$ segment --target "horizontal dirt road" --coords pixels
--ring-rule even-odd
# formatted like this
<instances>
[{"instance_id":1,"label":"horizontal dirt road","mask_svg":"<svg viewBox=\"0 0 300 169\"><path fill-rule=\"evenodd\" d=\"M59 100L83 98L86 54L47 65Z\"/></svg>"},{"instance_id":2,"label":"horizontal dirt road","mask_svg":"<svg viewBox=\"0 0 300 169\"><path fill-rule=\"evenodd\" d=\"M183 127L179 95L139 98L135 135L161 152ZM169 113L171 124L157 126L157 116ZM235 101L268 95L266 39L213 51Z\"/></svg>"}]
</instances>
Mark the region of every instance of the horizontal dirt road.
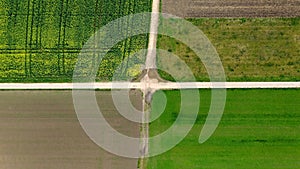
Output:
<instances>
[{"instance_id":1,"label":"horizontal dirt road","mask_svg":"<svg viewBox=\"0 0 300 169\"><path fill-rule=\"evenodd\" d=\"M159 90L160 89L191 89L200 88L204 89L215 88L257 88L300 88L300 82L157 82L149 81L147 82L104 82L94 83L92 87L89 83L78 85L80 86L75 86L71 83L28 83L24 84L20 83L4 83L0 84L0 90L63 90L82 89L106 89L104 90L111 89L144 89L145 85L153 89Z\"/></svg>"},{"instance_id":2,"label":"horizontal dirt road","mask_svg":"<svg viewBox=\"0 0 300 169\"><path fill-rule=\"evenodd\" d=\"M186 0L162 0L162 12L172 14L181 17L189 18L202 17L256 17L293 17L300 16L300 0L252 0L250 1L244 0Z\"/></svg>"},{"instance_id":3,"label":"horizontal dirt road","mask_svg":"<svg viewBox=\"0 0 300 169\"><path fill-rule=\"evenodd\" d=\"M132 169L137 168L137 159L132 159L122 158L111 154L100 148L90 140L82 129L77 119L73 106L72 95L72 91L53 91L0 91L0 169ZM139 124L131 122L123 118L116 111L112 103L111 95L109 91L97 91L96 95L98 103L107 121L117 130L129 136L135 137L139 137ZM132 92L132 101L137 107L141 106L141 94L137 92Z\"/></svg>"}]
</instances>

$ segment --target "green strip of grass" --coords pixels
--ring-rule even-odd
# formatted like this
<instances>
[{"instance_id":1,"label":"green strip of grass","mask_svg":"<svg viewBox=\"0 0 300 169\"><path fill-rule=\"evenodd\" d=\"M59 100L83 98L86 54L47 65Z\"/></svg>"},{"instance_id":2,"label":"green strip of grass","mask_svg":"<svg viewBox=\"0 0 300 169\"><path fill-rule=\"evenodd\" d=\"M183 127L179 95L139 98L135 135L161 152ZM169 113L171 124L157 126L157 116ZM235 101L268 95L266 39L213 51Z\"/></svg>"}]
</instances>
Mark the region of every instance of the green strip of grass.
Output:
<instances>
[{"instance_id":1,"label":"green strip of grass","mask_svg":"<svg viewBox=\"0 0 300 169\"><path fill-rule=\"evenodd\" d=\"M227 90L227 102L223 117L217 129L211 138L203 144L198 144L198 138L209 109L211 92L210 90L200 90L200 102L201 104L196 124L185 139L173 149L159 156L149 158L148 165L148 169L172 169L229 168L227 169L238 168L296 168L300 168L300 128L299 124L300 120L300 89L248 89L242 90ZM168 99L167 107L161 117L150 124L150 135L154 136L164 131L172 125L176 118L180 107L180 91L164 91ZM159 103L161 98L154 94L153 103Z\"/></svg>"},{"instance_id":2,"label":"green strip of grass","mask_svg":"<svg viewBox=\"0 0 300 169\"><path fill-rule=\"evenodd\" d=\"M224 19L198 18L196 19L189 19L193 24L203 31L215 47L222 61L227 77L227 81L300 81L300 18L262 18ZM159 48L170 51L177 55L186 62L193 72L198 81L209 81L208 76L205 68L201 61L192 50L180 42L165 36L160 36L158 43ZM161 73L164 78L171 79L168 75Z\"/></svg>"}]
</instances>

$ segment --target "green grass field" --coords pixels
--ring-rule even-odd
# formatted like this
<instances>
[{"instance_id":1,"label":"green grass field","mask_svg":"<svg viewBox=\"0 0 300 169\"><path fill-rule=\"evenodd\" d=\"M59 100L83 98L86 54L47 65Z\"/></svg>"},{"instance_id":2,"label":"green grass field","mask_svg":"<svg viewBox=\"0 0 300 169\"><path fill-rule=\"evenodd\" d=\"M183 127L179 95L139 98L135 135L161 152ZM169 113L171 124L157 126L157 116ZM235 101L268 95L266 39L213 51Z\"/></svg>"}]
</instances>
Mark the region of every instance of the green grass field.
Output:
<instances>
[{"instance_id":1,"label":"green grass field","mask_svg":"<svg viewBox=\"0 0 300 169\"><path fill-rule=\"evenodd\" d=\"M235 168L262 168L266 169L275 168L300 168L300 128L299 124L300 120L300 89L237 89L235 90L227 90L227 99L226 106L223 117L217 129L211 138L203 144L198 144L198 138L206 117L210 104L210 90L200 90L200 102L201 104L196 124L185 139L173 149L159 156L149 158L148 165L148 169L177 169L222 168L226 168L230 169ZM151 123L150 128L150 135L155 136L170 127L177 117L177 113L180 107L180 91L165 91L168 101L166 109L159 119ZM159 103L160 96L154 95L153 103Z\"/></svg>"},{"instance_id":2,"label":"green grass field","mask_svg":"<svg viewBox=\"0 0 300 169\"><path fill-rule=\"evenodd\" d=\"M227 81L300 81L300 17L297 18L258 18L228 19L201 18L187 19L204 32L215 47L220 57L227 76ZM208 81L208 76L205 67L201 63L200 59L196 56L192 50L180 42L165 36L160 36L158 42L159 48L169 51L177 55L186 62L193 72L198 81ZM167 75L162 74L163 77L170 79Z\"/></svg>"}]
</instances>

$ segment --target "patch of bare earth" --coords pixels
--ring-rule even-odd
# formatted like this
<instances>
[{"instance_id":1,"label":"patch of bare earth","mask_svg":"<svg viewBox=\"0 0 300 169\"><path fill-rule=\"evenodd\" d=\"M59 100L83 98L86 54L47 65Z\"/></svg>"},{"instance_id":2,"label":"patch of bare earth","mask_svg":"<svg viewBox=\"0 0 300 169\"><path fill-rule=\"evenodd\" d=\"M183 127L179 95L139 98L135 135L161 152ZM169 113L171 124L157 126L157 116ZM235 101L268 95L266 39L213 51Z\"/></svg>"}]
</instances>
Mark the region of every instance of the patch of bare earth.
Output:
<instances>
[{"instance_id":1,"label":"patch of bare earth","mask_svg":"<svg viewBox=\"0 0 300 169\"><path fill-rule=\"evenodd\" d=\"M132 169L137 167L137 159L131 159L119 157L111 154L105 151L91 141L80 126L73 107L72 96L72 91L0 91L0 169ZM99 105L108 122L117 130L130 136L139 137L139 124L131 122L121 116L116 110L112 103L110 91L97 91L96 96ZM141 107L142 99L140 92L132 92L131 96L133 101L137 107Z\"/></svg>"},{"instance_id":2,"label":"patch of bare earth","mask_svg":"<svg viewBox=\"0 0 300 169\"><path fill-rule=\"evenodd\" d=\"M295 17L300 16L300 0L252 0L250 1L244 0L186 0L162 0L162 12L172 14L181 17L189 18L204 17Z\"/></svg>"}]
</instances>

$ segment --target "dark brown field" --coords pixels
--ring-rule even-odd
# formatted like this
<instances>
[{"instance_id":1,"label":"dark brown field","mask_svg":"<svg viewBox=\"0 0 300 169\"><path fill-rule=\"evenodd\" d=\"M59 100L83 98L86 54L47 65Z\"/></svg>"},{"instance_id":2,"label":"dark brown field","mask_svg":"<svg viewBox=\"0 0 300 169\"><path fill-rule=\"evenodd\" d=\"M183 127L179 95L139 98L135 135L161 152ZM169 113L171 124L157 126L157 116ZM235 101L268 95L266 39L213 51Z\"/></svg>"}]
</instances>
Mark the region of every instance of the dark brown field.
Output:
<instances>
[{"instance_id":1,"label":"dark brown field","mask_svg":"<svg viewBox=\"0 0 300 169\"><path fill-rule=\"evenodd\" d=\"M295 17L300 16L300 0L253 0L249 1L245 0L162 0L162 12L172 14L181 17L189 18L202 17L256 17Z\"/></svg>"},{"instance_id":2,"label":"dark brown field","mask_svg":"<svg viewBox=\"0 0 300 169\"><path fill-rule=\"evenodd\" d=\"M0 91L0 169L133 169L137 167L137 159L132 159L122 158L111 154L100 148L90 140L82 129L77 119L73 106L71 91ZM127 135L132 136L139 137L139 124L131 122L123 118L116 111L112 103L111 95L109 91L99 91L96 94L99 105L107 121L116 129ZM132 94L136 106L141 106L140 93L136 92Z\"/></svg>"}]
</instances>

